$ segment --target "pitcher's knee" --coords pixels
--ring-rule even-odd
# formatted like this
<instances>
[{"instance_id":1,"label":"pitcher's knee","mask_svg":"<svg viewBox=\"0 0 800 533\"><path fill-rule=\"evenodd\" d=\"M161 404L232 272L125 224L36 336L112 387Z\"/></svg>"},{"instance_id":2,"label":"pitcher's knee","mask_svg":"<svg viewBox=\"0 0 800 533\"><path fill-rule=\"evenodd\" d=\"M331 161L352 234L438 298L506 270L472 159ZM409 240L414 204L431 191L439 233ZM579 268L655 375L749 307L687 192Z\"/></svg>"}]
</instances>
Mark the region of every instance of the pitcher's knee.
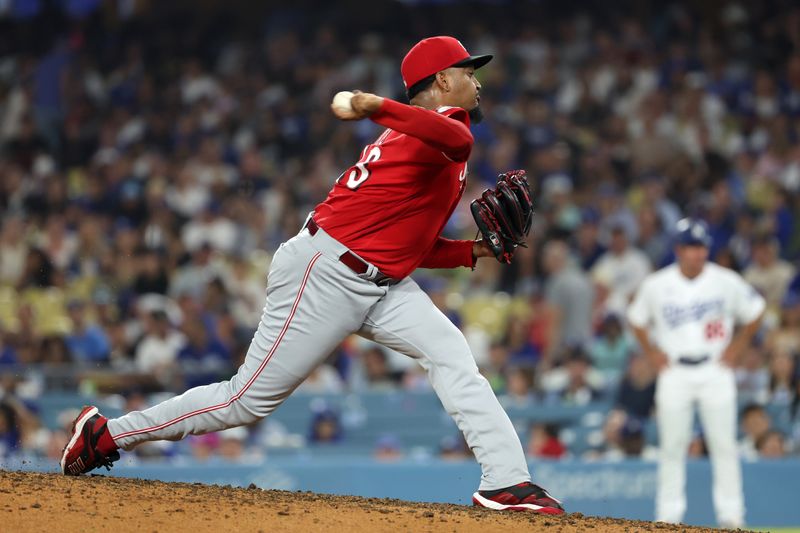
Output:
<instances>
[{"instance_id":1,"label":"pitcher's knee","mask_svg":"<svg viewBox=\"0 0 800 533\"><path fill-rule=\"evenodd\" d=\"M249 393L243 395L234 402L241 417L249 420L245 423L252 423L260 420L270 415L288 397L289 393L274 394L266 396Z\"/></svg>"},{"instance_id":2,"label":"pitcher's knee","mask_svg":"<svg viewBox=\"0 0 800 533\"><path fill-rule=\"evenodd\" d=\"M465 366L454 369L449 379L453 386L463 391L467 395L479 394L485 390L491 390L491 386L484 376L478 370L476 366L469 367Z\"/></svg>"}]
</instances>

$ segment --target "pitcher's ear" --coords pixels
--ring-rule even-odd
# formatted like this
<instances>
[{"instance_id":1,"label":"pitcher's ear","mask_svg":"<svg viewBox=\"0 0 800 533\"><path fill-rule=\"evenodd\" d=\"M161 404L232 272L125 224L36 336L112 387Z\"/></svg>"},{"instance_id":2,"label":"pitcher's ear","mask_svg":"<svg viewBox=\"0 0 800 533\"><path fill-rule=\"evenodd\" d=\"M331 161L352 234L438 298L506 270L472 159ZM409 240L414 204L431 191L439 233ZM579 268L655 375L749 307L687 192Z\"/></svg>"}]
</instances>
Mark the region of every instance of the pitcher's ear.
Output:
<instances>
[{"instance_id":1,"label":"pitcher's ear","mask_svg":"<svg viewBox=\"0 0 800 533\"><path fill-rule=\"evenodd\" d=\"M446 71L441 71L436 74L436 80L439 86L443 92L450 92L449 78Z\"/></svg>"}]
</instances>

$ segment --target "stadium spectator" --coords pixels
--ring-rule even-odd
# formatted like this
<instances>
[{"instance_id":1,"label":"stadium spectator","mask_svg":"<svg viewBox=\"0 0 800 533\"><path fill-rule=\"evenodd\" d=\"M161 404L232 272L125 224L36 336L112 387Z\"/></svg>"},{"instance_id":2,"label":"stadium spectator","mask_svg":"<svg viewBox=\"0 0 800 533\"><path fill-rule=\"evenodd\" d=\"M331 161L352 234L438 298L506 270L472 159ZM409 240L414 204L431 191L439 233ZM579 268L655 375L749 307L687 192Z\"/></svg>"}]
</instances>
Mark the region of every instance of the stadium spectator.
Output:
<instances>
[{"instance_id":1,"label":"stadium spectator","mask_svg":"<svg viewBox=\"0 0 800 533\"><path fill-rule=\"evenodd\" d=\"M314 413L308 438L310 443L315 444L327 444L340 442L343 438L343 434L340 417L336 412L328 408L324 408Z\"/></svg>"},{"instance_id":2,"label":"stadium spectator","mask_svg":"<svg viewBox=\"0 0 800 533\"><path fill-rule=\"evenodd\" d=\"M258 324L261 314L263 294L265 290L265 283L256 277L252 263L242 254L233 254L229 264L223 275L225 287L229 295L230 309L231 314L238 328L249 331Z\"/></svg>"},{"instance_id":3,"label":"stadium spectator","mask_svg":"<svg viewBox=\"0 0 800 533\"><path fill-rule=\"evenodd\" d=\"M760 458L777 459L785 457L786 453L785 442L785 438L783 433L777 430L772 429L767 431L762 435L761 435L756 443L756 448Z\"/></svg>"},{"instance_id":4,"label":"stadium spectator","mask_svg":"<svg viewBox=\"0 0 800 533\"><path fill-rule=\"evenodd\" d=\"M166 295L169 284L169 279L164 259L156 250L148 249L140 249L137 255L138 267L131 288L134 294L139 295L151 293Z\"/></svg>"},{"instance_id":5,"label":"stadium spectator","mask_svg":"<svg viewBox=\"0 0 800 533\"><path fill-rule=\"evenodd\" d=\"M584 271L590 271L597 261L606 251L605 247L601 243L599 237L599 222L600 218L595 209L589 207L582 210L581 222L573 234L573 245L576 251L580 267Z\"/></svg>"},{"instance_id":6,"label":"stadium spectator","mask_svg":"<svg viewBox=\"0 0 800 533\"><path fill-rule=\"evenodd\" d=\"M649 418L655 405L656 373L647 358L641 355L635 355L629 359L627 370L619 385L615 402L617 408L622 410L630 417L645 420Z\"/></svg>"},{"instance_id":7,"label":"stadium spectator","mask_svg":"<svg viewBox=\"0 0 800 533\"><path fill-rule=\"evenodd\" d=\"M646 444L644 425L642 419L632 416L628 416L627 420L620 430L619 447L624 459L640 458L651 461L655 459L657 455L657 450L654 446Z\"/></svg>"},{"instance_id":8,"label":"stadium spectator","mask_svg":"<svg viewBox=\"0 0 800 533\"><path fill-rule=\"evenodd\" d=\"M781 304L781 309L780 320L776 328L768 334L764 348L773 353L800 354L800 292L789 291L783 297Z\"/></svg>"},{"instance_id":9,"label":"stadium spectator","mask_svg":"<svg viewBox=\"0 0 800 533\"><path fill-rule=\"evenodd\" d=\"M0 402L0 458L6 459L15 454L20 444L20 438L16 411L6 401Z\"/></svg>"},{"instance_id":10,"label":"stadium spectator","mask_svg":"<svg viewBox=\"0 0 800 533\"><path fill-rule=\"evenodd\" d=\"M218 202L210 200L201 212L199 217L191 219L183 228L181 238L186 249L191 252L195 251L205 244L209 245L213 250L225 253L231 253L236 242L236 228L232 221L222 214L222 207Z\"/></svg>"},{"instance_id":11,"label":"stadium spectator","mask_svg":"<svg viewBox=\"0 0 800 533\"><path fill-rule=\"evenodd\" d=\"M179 349L176 355L176 360L185 376L185 383L191 387L207 384L216 381L219 375L231 371L231 354L229 349L210 333L202 322L186 320L182 326L182 333L185 337L185 343Z\"/></svg>"},{"instance_id":12,"label":"stadium spectator","mask_svg":"<svg viewBox=\"0 0 800 533\"><path fill-rule=\"evenodd\" d=\"M24 239L25 227L23 216L7 214L2 223L2 227L0 230L0 284L5 285L15 286L22 275L28 253L28 246Z\"/></svg>"},{"instance_id":13,"label":"stadium spectator","mask_svg":"<svg viewBox=\"0 0 800 533\"><path fill-rule=\"evenodd\" d=\"M670 247L671 243L670 236L664 231L661 220L656 210L649 205L643 205L639 210L637 214L638 226L638 239L636 242L636 247L644 252L648 259L650 264L655 266L664 265L671 252Z\"/></svg>"},{"instance_id":14,"label":"stadium spectator","mask_svg":"<svg viewBox=\"0 0 800 533\"><path fill-rule=\"evenodd\" d=\"M623 325L618 315L611 313L605 317L600 325L598 334L588 345L587 349L594 367L601 371L613 380L618 379L623 370L633 348L633 342L623 329Z\"/></svg>"},{"instance_id":15,"label":"stadium spectator","mask_svg":"<svg viewBox=\"0 0 800 533\"><path fill-rule=\"evenodd\" d=\"M541 355L538 349L531 340L530 335L530 323L526 317L518 315L513 315L507 319L506 328L502 341L509 353L509 362L512 364L517 364L533 366L539 361Z\"/></svg>"},{"instance_id":16,"label":"stadium spectator","mask_svg":"<svg viewBox=\"0 0 800 533\"><path fill-rule=\"evenodd\" d=\"M770 370L770 382L769 391L771 404L785 406L789 405L794 397L796 375L795 373L796 357L792 354L778 352L771 355Z\"/></svg>"},{"instance_id":17,"label":"stadium spectator","mask_svg":"<svg viewBox=\"0 0 800 533\"><path fill-rule=\"evenodd\" d=\"M249 434L247 427L229 428L218 433L220 440L218 451L219 456L226 461L233 462L240 462L246 460L251 461L258 457L248 451L246 444Z\"/></svg>"},{"instance_id":18,"label":"stadium spectator","mask_svg":"<svg viewBox=\"0 0 800 533\"><path fill-rule=\"evenodd\" d=\"M556 424L534 423L529 428L529 437L527 445L527 454L534 457L549 459L559 459L563 457L567 454L567 447L559 440L559 428Z\"/></svg>"},{"instance_id":19,"label":"stadium spectator","mask_svg":"<svg viewBox=\"0 0 800 533\"><path fill-rule=\"evenodd\" d=\"M8 376L0 376L0 458L19 457L34 455L41 455L46 448L50 435L48 431L42 427L37 413L38 409L35 405L22 399L16 390L19 384L15 378Z\"/></svg>"},{"instance_id":20,"label":"stadium spectator","mask_svg":"<svg viewBox=\"0 0 800 533\"><path fill-rule=\"evenodd\" d=\"M361 354L361 358L363 362L364 374L366 385L370 390L379 391L396 390L401 376L396 372L392 371L389 365L389 360L386 352L381 346L373 345L366 348Z\"/></svg>"},{"instance_id":21,"label":"stadium spectator","mask_svg":"<svg viewBox=\"0 0 800 533\"><path fill-rule=\"evenodd\" d=\"M528 306L530 314L528 321L528 330L529 340L531 344L540 355L540 364L546 365L552 363L541 358L541 356L545 354L550 342L549 336L553 330L552 319L553 321L553 310L547 302L546 298L541 289L538 287L531 292L528 302Z\"/></svg>"},{"instance_id":22,"label":"stadium spectator","mask_svg":"<svg viewBox=\"0 0 800 533\"><path fill-rule=\"evenodd\" d=\"M110 348L109 342L104 330L99 326L89 323L86 314L86 302L79 300L74 300L68 303L67 308L72 324L72 331L65 339L70 352L76 362L84 364L91 363L103 363L108 361Z\"/></svg>"},{"instance_id":23,"label":"stadium spectator","mask_svg":"<svg viewBox=\"0 0 800 533\"><path fill-rule=\"evenodd\" d=\"M566 174L556 173L545 178L542 184L542 202L546 211L546 215L550 220L554 231L569 235L577 228L581 221L581 212L572 199L573 186L572 181ZM557 146L563 152L567 152L566 148L562 146Z\"/></svg>"},{"instance_id":24,"label":"stadium spectator","mask_svg":"<svg viewBox=\"0 0 800 533\"><path fill-rule=\"evenodd\" d=\"M752 263L743 273L744 278L758 290L766 298L771 319L774 323L780 315L780 307L787 289L796 272L794 267L788 262L779 257L779 243L777 239L771 236L762 236L753 241L752 252Z\"/></svg>"},{"instance_id":25,"label":"stadium spectator","mask_svg":"<svg viewBox=\"0 0 800 533\"><path fill-rule=\"evenodd\" d=\"M7 334L0 328L0 368L3 366L11 366L19 363L16 352L13 347L6 342Z\"/></svg>"},{"instance_id":26,"label":"stadium spectator","mask_svg":"<svg viewBox=\"0 0 800 533\"><path fill-rule=\"evenodd\" d=\"M769 370L764 363L765 358L761 346L751 346L744 352L738 365L735 370L736 374L737 392L740 403L747 404L753 403L761 405L765 404L769 401L770 374Z\"/></svg>"},{"instance_id":27,"label":"stadium spectator","mask_svg":"<svg viewBox=\"0 0 800 533\"><path fill-rule=\"evenodd\" d=\"M473 454L460 434L457 436L449 436L443 437L440 441L438 458L448 461L461 461L473 458Z\"/></svg>"},{"instance_id":28,"label":"stadium spectator","mask_svg":"<svg viewBox=\"0 0 800 533\"><path fill-rule=\"evenodd\" d=\"M513 407L524 408L535 405L537 398L534 387L535 381L535 371L533 367L529 365L509 365L504 371L506 386L505 393L500 395L498 399L502 403L505 408Z\"/></svg>"},{"instance_id":29,"label":"stadium spectator","mask_svg":"<svg viewBox=\"0 0 800 533\"><path fill-rule=\"evenodd\" d=\"M192 435L188 437L188 443L193 459L202 463L210 460L216 453L220 445L221 436L219 432L216 433L210 433L202 435Z\"/></svg>"},{"instance_id":30,"label":"stadium spectator","mask_svg":"<svg viewBox=\"0 0 800 533\"><path fill-rule=\"evenodd\" d=\"M630 245L628 231L624 224L620 223L611 227L611 236L608 250L597 262L593 267L591 272L593 281L601 288L599 292L603 307L608 312L615 313L621 316L625 311L638 285L651 270L650 261L642 251ZM601 295L606 295L604 300Z\"/></svg>"},{"instance_id":31,"label":"stadium spectator","mask_svg":"<svg viewBox=\"0 0 800 533\"><path fill-rule=\"evenodd\" d=\"M48 335L41 340L37 357L37 362L47 365L65 365L73 362L72 354L64 337L60 335Z\"/></svg>"},{"instance_id":32,"label":"stadium spectator","mask_svg":"<svg viewBox=\"0 0 800 533\"><path fill-rule=\"evenodd\" d=\"M591 366L591 361L587 354L580 348L573 348L568 351L563 366L550 371L542 378L542 385L547 395L546 400L551 403L562 403L570 405L586 405L593 401L598 400L603 396L603 379L601 374Z\"/></svg>"},{"instance_id":33,"label":"stadium spectator","mask_svg":"<svg viewBox=\"0 0 800 533\"><path fill-rule=\"evenodd\" d=\"M757 443L771 428L772 422L770 417L766 410L761 406L757 404L748 404L742 410L740 414L740 424L743 435L739 443L739 448L740 456L746 459L753 460L758 457Z\"/></svg>"},{"instance_id":34,"label":"stadium spectator","mask_svg":"<svg viewBox=\"0 0 800 533\"><path fill-rule=\"evenodd\" d=\"M674 228L683 215L677 205L667 196L667 178L658 174L650 172L642 176L639 181L642 194L641 205L638 220L640 226L638 235L639 241L645 244L643 248L650 258L652 266L657 267L662 264L659 260L665 259L663 253L667 253L669 249L662 249L661 246L669 245L664 239L669 228ZM652 243L646 237L648 233L658 242ZM642 211L649 213L643 216ZM645 222L644 227L641 222Z\"/></svg>"},{"instance_id":35,"label":"stadium spectator","mask_svg":"<svg viewBox=\"0 0 800 533\"><path fill-rule=\"evenodd\" d=\"M491 344L489 351L489 364L481 368L482 373L490 383L494 392L499 395L505 392L507 388L507 381L506 370L509 360L508 348L501 342L495 342Z\"/></svg>"},{"instance_id":36,"label":"stadium spectator","mask_svg":"<svg viewBox=\"0 0 800 533\"><path fill-rule=\"evenodd\" d=\"M133 357L132 344L128 338L126 328L126 323L120 319L116 319L106 324L104 330L108 336L109 344L109 360L112 367L122 371L128 369L133 366Z\"/></svg>"},{"instance_id":37,"label":"stadium spectator","mask_svg":"<svg viewBox=\"0 0 800 533\"><path fill-rule=\"evenodd\" d=\"M400 460L403 456L402 447L399 439L394 434L383 434L377 441L374 449L372 455L374 459L380 462L392 462Z\"/></svg>"},{"instance_id":38,"label":"stadium spectator","mask_svg":"<svg viewBox=\"0 0 800 533\"><path fill-rule=\"evenodd\" d=\"M549 337L548 358L552 359L561 347L582 344L592 337L591 316L594 299L594 292L588 277L573 262L569 254L569 249L565 243L558 241L550 241L543 249L543 265L548 277L545 287L546 300L552 310L551 331Z\"/></svg>"},{"instance_id":39,"label":"stadium spectator","mask_svg":"<svg viewBox=\"0 0 800 533\"><path fill-rule=\"evenodd\" d=\"M173 327L166 312L162 310L154 310L145 316L145 333L138 345L135 352L135 361L137 369L141 372L150 373L160 378L172 368L177 361L179 353L186 345L186 337Z\"/></svg>"}]
</instances>

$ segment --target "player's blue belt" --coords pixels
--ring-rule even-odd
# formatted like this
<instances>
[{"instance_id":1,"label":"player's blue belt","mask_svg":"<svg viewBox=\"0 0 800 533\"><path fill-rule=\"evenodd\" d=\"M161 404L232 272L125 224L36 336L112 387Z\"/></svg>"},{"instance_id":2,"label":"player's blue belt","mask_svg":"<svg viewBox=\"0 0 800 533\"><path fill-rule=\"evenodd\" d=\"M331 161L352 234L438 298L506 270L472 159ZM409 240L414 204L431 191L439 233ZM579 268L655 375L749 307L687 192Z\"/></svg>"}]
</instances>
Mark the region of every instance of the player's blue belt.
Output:
<instances>
[{"instance_id":1,"label":"player's blue belt","mask_svg":"<svg viewBox=\"0 0 800 533\"><path fill-rule=\"evenodd\" d=\"M698 365L706 362L711 359L708 354L700 354L702 355L690 356L679 356L677 360L679 364L691 366Z\"/></svg>"},{"instance_id":2,"label":"player's blue belt","mask_svg":"<svg viewBox=\"0 0 800 533\"><path fill-rule=\"evenodd\" d=\"M365 275L369 270L370 265L349 250L339 256L339 261L346 265L358 275ZM369 278L364 278L380 286L390 286L398 283L400 280L387 276L376 269L374 270L378 273ZM312 218L309 218L306 227L312 237L321 229Z\"/></svg>"}]
</instances>

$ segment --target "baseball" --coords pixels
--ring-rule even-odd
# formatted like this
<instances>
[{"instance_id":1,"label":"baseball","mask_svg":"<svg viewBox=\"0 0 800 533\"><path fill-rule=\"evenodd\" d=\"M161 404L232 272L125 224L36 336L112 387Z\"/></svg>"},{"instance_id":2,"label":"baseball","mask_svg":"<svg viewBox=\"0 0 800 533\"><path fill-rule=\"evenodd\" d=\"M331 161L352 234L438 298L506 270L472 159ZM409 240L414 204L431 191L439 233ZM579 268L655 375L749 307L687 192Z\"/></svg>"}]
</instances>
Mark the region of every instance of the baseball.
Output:
<instances>
[{"instance_id":1,"label":"baseball","mask_svg":"<svg viewBox=\"0 0 800 533\"><path fill-rule=\"evenodd\" d=\"M335 110L343 112L349 112L353 111L351 103L354 93L349 91L339 91L334 97L332 102L332 106Z\"/></svg>"}]
</instances>

